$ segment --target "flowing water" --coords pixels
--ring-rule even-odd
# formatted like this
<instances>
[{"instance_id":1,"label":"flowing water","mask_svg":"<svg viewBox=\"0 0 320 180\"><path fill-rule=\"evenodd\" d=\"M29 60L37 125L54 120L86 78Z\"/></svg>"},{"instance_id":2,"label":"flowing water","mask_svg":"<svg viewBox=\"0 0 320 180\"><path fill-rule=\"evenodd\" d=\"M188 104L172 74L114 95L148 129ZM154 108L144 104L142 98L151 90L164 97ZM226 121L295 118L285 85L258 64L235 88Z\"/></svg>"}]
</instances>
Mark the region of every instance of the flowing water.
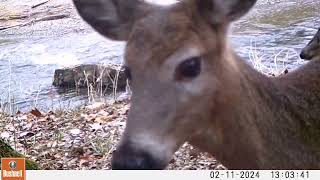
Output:
<instances>
[{"instance_id":1,"label":"flowing water","mask_svg":"<svg viewBox=\"0 0 320 180\"><path fill-rule=\"evenodd\" d=\"M62 108L73 107L83 103L88 98L84 95L79 96L73 91L62 91L51 86L55 69L67 66L85 63L114 64L121 64L123 57L124 43L108 41L93 31L78 18L71 18L71 19L43 22L37 24L31 27L10 29L12 30L0 31L0 98L1 108L10 107L5 104L15 104L15 108L26 111L36 106L40 109L47 110L55 108ZM272 72L278 69L288 68L290 70L297 68L304 63L298 56L301 50L312 37L320 26L320 2L317 0L307 0L303 1L295 0L284 0L275 4L261 3L245 18L233 26L231 40L232 43L239 55L245 58L257 68L265 72Z\"/></svg>"}]
</instances>

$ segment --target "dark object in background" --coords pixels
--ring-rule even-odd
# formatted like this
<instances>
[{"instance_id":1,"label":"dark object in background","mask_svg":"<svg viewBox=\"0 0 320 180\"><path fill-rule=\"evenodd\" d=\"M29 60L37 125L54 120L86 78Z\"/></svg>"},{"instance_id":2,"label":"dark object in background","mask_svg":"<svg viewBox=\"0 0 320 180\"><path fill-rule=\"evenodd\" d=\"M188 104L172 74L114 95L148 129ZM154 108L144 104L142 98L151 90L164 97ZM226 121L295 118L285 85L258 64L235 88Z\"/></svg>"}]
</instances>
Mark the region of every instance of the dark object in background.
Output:
<instances>
[{"instance_id":1,"label":"dark object in background","mask_svg":"<svg viewBox=\"0 0 320 180\"><path fill-rule=\"evenodd\" d=\"M320 59L320 28L313 38L308 44L306 47L304 47L300 55L301 59L310 60Z\"/></svg>"},{"instance_id":2,"label":"dark object in background","mask_svg":"<svg viewBox=\"0 0 320 180\"><path fill-rule=\"evenodd\" d=\"M88 87L88 84L97 87L102 87L108 90L112 90L114 85L113 81L115 80L117 75L118 75L117 85L117 89L121 91L121 90L125 90L127 83L127 78L125 74L124 70L117 70L117 68L109 66L96 65L92 64L84 64L73 67L60 69L56 69L54 75L53 86L61 88L84 88Z\"/></svg>"}]
</instances>

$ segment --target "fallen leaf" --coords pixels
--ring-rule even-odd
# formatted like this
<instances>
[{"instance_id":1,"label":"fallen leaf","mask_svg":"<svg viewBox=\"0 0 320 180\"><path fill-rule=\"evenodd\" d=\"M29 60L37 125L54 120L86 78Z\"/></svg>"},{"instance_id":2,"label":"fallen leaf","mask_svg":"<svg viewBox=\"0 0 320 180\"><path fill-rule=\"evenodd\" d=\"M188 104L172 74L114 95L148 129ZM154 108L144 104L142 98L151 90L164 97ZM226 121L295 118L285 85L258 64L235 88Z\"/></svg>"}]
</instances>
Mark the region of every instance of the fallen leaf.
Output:
<instances>
[{"instance_id":1,"label":"fallen leaf","mask_svg":"<svg viewBox=\"0 0 320 180\"><path fill-rule=\"evenodd\" d=\"M81 132L81 130L77 129L74 129L70 130L70 133L73 135L79 135Z\"/></svg>"},{"instance_id":2,"label":"fallen leaf","mask_svg":"<svg viewBox=\"0 0 320 180\"><path fill-rule=\"evenodd\" d=\"M8 139L10 137L10 133L5 131L6 132L2 132L0 136L2 139Z\"/></svg>"},{"instance_id":3,"label":"fallen leaf","mask_svg":"<svg viewBox=\"0 0 320 180\"><path fill-rule=\"evenodd\" d=\"M31 110L30 113L31 114L35 116L36 117L43 117L42 113L36 108L35 108Z\"/></svg>"},{"instance_id":4,"label":"fallen leaf","mask_svg":"<svg viewBox=\"0 0 320 180\"><path fill-rule=\"evenodd\" d=\"M31 137L35 135L33 132L23 132L22 133L21 132L19 136L20 140L22 138L27 138Z\"/></svg>"}]
</instances>

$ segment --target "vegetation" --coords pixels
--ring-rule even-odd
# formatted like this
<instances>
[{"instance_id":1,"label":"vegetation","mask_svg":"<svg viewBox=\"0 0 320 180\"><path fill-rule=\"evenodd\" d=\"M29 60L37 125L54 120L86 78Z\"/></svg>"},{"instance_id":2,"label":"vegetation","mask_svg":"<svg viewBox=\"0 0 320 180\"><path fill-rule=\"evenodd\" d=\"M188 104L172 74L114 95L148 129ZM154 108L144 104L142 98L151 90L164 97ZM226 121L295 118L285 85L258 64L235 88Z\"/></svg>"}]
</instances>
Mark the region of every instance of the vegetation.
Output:
<instances>
[{"instance_id":1,"label":"vegetation","mask_svg":"<svg viewBox=\"0 0 320 180\"><path fill-rule=\"evenodd\" d=\"M0 158L11 158L9 157L16 158L23 158L25 157L10 147L4 140L0 139ZM38 170L39 168L37 164L35 162L28 159L26 159L26 169L29 170Z\"/></svg>"}]
</instances>

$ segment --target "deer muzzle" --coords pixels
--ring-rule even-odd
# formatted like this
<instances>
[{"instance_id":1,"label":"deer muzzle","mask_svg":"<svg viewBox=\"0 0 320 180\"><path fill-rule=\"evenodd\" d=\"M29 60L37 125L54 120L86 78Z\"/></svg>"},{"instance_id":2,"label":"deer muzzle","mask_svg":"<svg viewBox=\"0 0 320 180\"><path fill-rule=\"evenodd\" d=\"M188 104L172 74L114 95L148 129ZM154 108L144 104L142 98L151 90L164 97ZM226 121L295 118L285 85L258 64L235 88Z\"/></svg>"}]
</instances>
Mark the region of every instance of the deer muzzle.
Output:
<instances>
[{"instance_id":1,"label":"deer muzzle","mask_svg":"<svg viewBox=\"0 0 320 180\"><path fill-rule=\"evenodd\" d=\"M160 160L154 157L152 154L142 150L138 150L133 147L130 143L125 143L119 147L118 148L113 154L112 160L111 165L112 163L112 169L115 170L160 170L165 168L166 166L167 165Z\"/></svg>"}]
</instances>

